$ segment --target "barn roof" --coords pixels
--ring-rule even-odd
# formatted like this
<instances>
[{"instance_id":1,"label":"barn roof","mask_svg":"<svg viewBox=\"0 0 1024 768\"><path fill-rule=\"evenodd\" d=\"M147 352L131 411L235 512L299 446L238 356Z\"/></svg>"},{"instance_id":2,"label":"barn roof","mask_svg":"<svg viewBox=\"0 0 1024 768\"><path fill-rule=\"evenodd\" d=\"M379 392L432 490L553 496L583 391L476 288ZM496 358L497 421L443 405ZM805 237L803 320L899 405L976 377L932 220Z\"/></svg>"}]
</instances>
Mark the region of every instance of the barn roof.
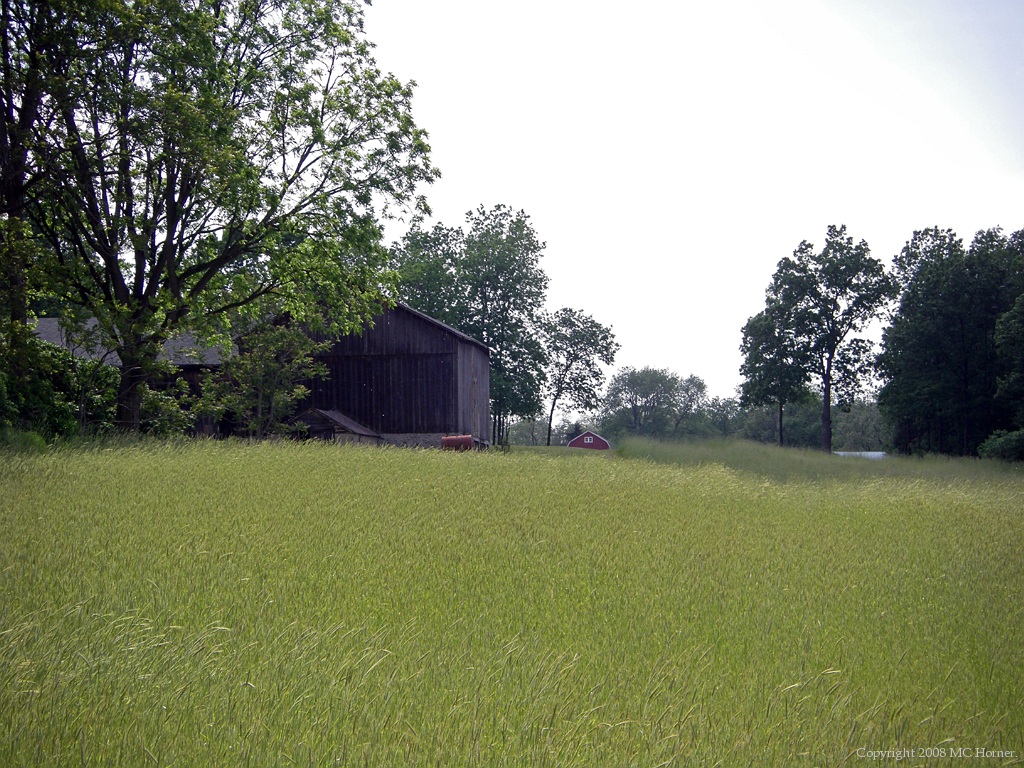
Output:
<instances>
[{"instance_id":1,"label":"barn roof","mask_svg":"<svg viewBox=\"0 0 1024 768\"><path fill-rule=\"evenodd\" d=\"M120 366L120 359L116 353L95 343L83 345L79 342L66 336L58 318L38 318L34 328L35 334L42 340L66 348L76 356L91 360L101 359L114 366ZM166 341L163 346L160 359L179 366L193 365L216 366L223 362L221 352L217 347L202 347L190 333L182 333ZM465 333L407 305L399 302L395 308L409 313L467 343L477 346L489 354L490 350L486 345ZM85 322L84 330L93 331L98 324L94 317Z\"/></svg>"},{"instance_id":2,"label":"barn roof","mask_svg":"<svg viewBox=\"0 0 1024 768\"><path fill-rule=\"evenodd\" d=\"M34 331L36 336L42 340L62 347L72 352L75 356L91 360L103 360L111 365L119 366L121 362L115 351L106 349L95 342L83 344L75 339L69 339L57 318L40 318L35 322ZM191 334L185 333L173 337L164 343L159 359L179 366L194 365L221 365L222 357L219 349L200 346ZM96 329L97 323L95 318L91 318L85 322L84 331L91 332Z\"/></svg>"},{"instance_id":3,"label":"barn roof","mask_svg":"<svg viewBox=\"0 0 1024 768\"><path fill-rule=\"evenodd\" d=\"M295 416L295 420L304 420L311 417L323 419L337 427L351 433L368 437L381 438L380 434L362 425L337 410L326 410L311 408Z\"/></svg>"}]
</instances>

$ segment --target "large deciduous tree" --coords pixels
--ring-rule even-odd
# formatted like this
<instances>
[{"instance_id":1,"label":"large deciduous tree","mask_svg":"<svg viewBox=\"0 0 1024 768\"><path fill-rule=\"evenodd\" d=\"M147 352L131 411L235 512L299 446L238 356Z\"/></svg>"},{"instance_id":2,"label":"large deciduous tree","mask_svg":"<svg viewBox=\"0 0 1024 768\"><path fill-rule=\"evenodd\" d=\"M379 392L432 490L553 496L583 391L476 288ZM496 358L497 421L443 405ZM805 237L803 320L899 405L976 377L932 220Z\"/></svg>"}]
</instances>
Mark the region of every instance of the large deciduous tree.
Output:
<instances>
[{"instance_id":1,"label":"large deciduous tree","mask_svg":"<svg viewBox=\"0 0 1024 768\"><path fill-rule=\"evenodd\" d=\"M377 219L396 205L422 205L415 187L434 178L424 132L415 125L410 110L411 87L378 70L363 34L361 9L352 3L300 0L112 0L119 23L102 27L102 56L73 60L53 108L48 140L34 149L46 170L33 192L29 207L55 253L53 269L67 299L90 311L122 361L117 422L127 429L139 428L141 389L166 338L186 328L207 330L231 310L273 293L295 320L325 324L337 333L350 330L375 313L389 292Z\"/></svg>"},{"instance_id":2,"label":"large deciduous tree","mask_svg":"<svg viewBox=\"0 0 1024 768\"><path fill-rule=\"evenodd\" d=\"M744 407L777 405L777 436L780 447L785 444L783 423L785 405L805 401L807 396L808 367L807 350L798 345L793 328L788 326L778 304L770 301L766 309L749 319L742 330L741 351L744 357L740 370L742 377L740 404Z\"/></svg>"},{"instance_id":3,"label":"large deciduous tree","mask_svg":"<svg viewBox=\"0 0 1024 768\"><path fill-rule=\"evenodd\" d=\"M612 365L619 346L610 328L602 325L582 311L563 307L544 320L542 327L543 340L548 362L545 390L549 401L546 444L550 446L554 415L560 402L578 411L595 409L600 403L600 390L604 380L601 364Z\"/></svg>"},{"instance_id":4,"label":"large deciduous tree","mask_svg":"<svg viewBox=\"0 0 1024 768\"><path fill-rule=\"evenodd\" d=\"M29 320L30 297L43 285L46 272L41 266L39 234L29 218L29 204L47 169L39 148L51 140L49 131L57 104L68 95L68 73L86 59L95 59L103 54L96 41L96 31L116 21L106 4L79 2L75 0L0 0L0 108L4 122L0 138L0 358L4 368L0 375L8 380L15 416L24 410L24 420L32 421L25 398L37 396L33 381L40 351L32 347Z\"/></svg>"},{"instance_id":5,"label":"large deciduous tree","mask_svg":"<svg viewBox=\"0 0 1024 768\"><path fill-rule=\"evenodd\" d=\"M831 410L834 397L847 402L852 401L870 366L871 342L855 335L880 314L894 295L895 283L880 261L871 257L867 243L862 240L856 244L846 233L846 227L829 225L824 246L818 253L810 242L803 241L791 256L780 261L767 293L767 303L787 334L791 334L807 372L820 386L822 398L821 429L823 450L832 452L832 427Z\"/></svg>"},{"instance_id":6,"label":"large deciduous tree","mask_svg":"<svg viewBox=\"0 0 1024 768\"><path fill-rule=\"evenodd\" d=\"M393 265L399 274L398 298L486 344L490 349L490 388L493 443L504 441L512 417L530 418L540 412L545 358L540 331L540 321L548 280L538 263L545 245L538 238L526 213L500 204L489 210L482 206L467 213L467 231L438 224L428 232L414 226L392 250Z\"/></svg>"}]
</instances>

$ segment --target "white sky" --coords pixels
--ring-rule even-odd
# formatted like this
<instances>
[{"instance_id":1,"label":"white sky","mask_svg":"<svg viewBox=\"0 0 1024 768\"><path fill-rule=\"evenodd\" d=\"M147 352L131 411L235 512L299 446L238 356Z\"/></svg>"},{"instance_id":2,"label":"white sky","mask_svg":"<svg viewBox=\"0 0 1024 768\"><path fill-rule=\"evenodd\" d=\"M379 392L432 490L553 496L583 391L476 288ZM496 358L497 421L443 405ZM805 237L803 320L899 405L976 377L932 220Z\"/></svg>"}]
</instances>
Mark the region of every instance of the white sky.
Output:
<instances>
[{"instance_id":1,"label":"white sky","mask_svg":"<svg viewBox=\"0 0 1024 768\"><path fill-rule=\"evenodd\" d=\"M842 224L887 264L917 228L950 226L968 243L978 229L1001 225L1007 233L1023 228L1024 176L1024 1L1004 0L739 0L615 3L599 0L519 0L513 4L471 0L376 0L366 12L366 28L381 68L418 84L412 107L418 124L429 131L433 159L444 177L425 191L437 222L462 227L468 209L501 203L526 211L546 249L541 265L550 278L548 307L574 306L612 327L621 346L616 365L663 367L704 378L712 395L731 396L739 381L741 327L763 307L764 293L777 263L805 239L821 248L827 224Z\"/></svg>"}]
</instances>

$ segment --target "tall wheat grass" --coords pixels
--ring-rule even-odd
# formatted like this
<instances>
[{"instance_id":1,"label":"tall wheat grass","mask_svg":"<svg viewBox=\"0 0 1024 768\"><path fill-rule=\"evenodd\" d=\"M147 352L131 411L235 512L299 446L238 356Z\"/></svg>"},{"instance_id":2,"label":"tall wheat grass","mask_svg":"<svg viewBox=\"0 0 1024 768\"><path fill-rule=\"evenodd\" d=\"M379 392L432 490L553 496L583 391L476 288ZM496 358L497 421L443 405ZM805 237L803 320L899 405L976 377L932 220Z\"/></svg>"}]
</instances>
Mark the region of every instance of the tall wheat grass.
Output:
<instances>
[{"instance_id":1,"label":"tall wheat grass","mask_svg":"<svg viewBox=\"0 0 1024 768\"><path fill-rule=\"evenodd\" d=\"M295 444L200 443L79 449L0 458L0 765L770 765L859 763L867 750L979 747L1013 754L996 764L1021 762L1024 743L1023 482L1013 474L980 480L955 462L942 475L765 471L734 467L711 456L686 466L580 453L467 454ZM928 756L904 764L950 764Z\"/></svg>"}]
</instances>

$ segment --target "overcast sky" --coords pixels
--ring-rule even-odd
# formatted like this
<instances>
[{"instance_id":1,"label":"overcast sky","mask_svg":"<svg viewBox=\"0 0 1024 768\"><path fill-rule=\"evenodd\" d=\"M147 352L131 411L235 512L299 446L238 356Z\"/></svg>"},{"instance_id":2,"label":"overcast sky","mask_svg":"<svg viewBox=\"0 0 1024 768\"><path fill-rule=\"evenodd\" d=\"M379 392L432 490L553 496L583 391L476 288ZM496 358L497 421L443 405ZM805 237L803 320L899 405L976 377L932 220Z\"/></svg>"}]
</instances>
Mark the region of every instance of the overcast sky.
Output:
<instances>
[{"instance_id":1,"label":"overcast sky","mask_svg":"<svg viewBox=\"0 0 1024 768\"><path fill-rule=\"evenodd\" d=\"M712 395L731 396L739 381L741 327L760 309L775 265L805 239L820 248L828 224L842 224L887 264L917 228L951 227L968 243L977 230L1000 225L1007 233L1024 228L1024 1L1001 0L756 0L613 3L600 0L519 0L513 4L468 0L376 0L366 12L366 29L381 68L417 85L412 110L427 132L442 179L425 190L436 221L461 227L468 209L501 203L526 211L546 249L541 265L550 278L548 307L575 306L612 328L622 346L616 365L654 366L704 378Z\"/></svg>"}]
</instances>

